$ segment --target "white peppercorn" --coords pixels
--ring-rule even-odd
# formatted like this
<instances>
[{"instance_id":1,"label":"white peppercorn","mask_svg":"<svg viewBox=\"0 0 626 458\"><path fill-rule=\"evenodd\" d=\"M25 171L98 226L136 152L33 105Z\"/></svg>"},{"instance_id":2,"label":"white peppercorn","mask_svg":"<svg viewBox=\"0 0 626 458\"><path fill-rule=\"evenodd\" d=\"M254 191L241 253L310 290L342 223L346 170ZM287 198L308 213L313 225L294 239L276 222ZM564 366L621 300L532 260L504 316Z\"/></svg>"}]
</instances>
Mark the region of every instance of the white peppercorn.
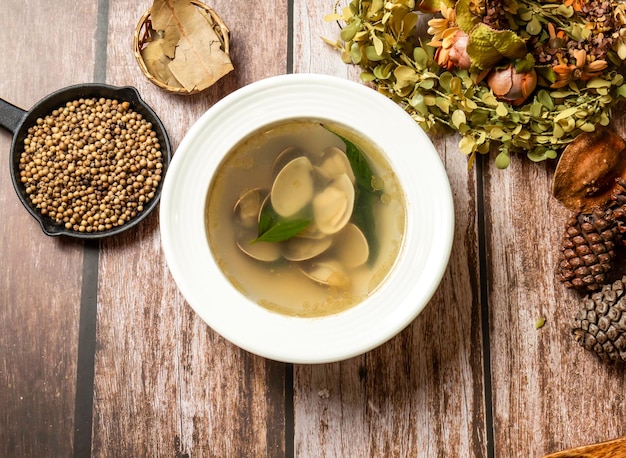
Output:
<instances>
[{"instance_id":1,"label":"white peppercorn","mask_svg":"<svg viewBox=\"0 0 626 458\"><path fill-rule=\"evenodd\" d=\"M34 126L29 128L19 163L20 178L31 201L41 214L49 216L67 229L82 232L101 232L124 224L142 212L149 200L153 198L161 178L163 166L160 144L151 124L139 113L133 110L129 102L112 99L81 98L67 103L43 118L37 119Z\"/></svg>"}]
</instances>

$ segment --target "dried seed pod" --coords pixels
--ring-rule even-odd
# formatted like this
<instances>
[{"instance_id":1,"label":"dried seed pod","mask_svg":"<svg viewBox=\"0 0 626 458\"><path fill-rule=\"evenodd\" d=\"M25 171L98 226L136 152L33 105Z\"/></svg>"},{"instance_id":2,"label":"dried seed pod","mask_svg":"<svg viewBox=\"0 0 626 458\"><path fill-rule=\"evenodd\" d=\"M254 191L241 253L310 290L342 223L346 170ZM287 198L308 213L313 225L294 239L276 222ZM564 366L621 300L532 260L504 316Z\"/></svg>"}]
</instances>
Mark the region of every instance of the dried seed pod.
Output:
<instances>
[{"instance_id":1,"label":"dried seed pod","mask_svg":"<svg viewBox=\"0 0 626 458\"><path fill-rule=\"evenodd\" d=\"M507 67L502 69L493 70L487 78L487 83L497 98L512 104L514 106L518 106L524 103L534 90L537 84L537 75L535 70L524 72L518 72L512 64Z\"/></svg>"},{"instance_id":2,"label":"dried seed pod","mask_svg":"<svg viewBox=\"0 0 626 458\"><path fill-rule=\"evenodd\" d=\"M626 142L614 130L597 125L595 132L581 134L566 147L562 154L556 169L553 184L553 196L566 207L575 212L589 212L598 207L606 207L617 187L616 177L626 177Z\"/></svg>"}]
</instances>

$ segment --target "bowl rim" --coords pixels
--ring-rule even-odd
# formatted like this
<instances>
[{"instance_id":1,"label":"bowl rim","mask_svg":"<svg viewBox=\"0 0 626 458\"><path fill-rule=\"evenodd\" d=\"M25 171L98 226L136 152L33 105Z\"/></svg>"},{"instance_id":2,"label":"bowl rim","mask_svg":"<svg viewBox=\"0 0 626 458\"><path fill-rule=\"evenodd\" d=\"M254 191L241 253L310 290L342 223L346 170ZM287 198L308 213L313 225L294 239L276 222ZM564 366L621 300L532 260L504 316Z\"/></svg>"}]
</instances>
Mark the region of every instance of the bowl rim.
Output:
<instances>
[{"instance_id":1,"label":"bowl rim","mask_svg":"<svg viewBox=\"0 0 626 458\"><path fill-rule=\"evenodd\" d=\"M174 155L162 189L160 212L161 242L169 269L181 293L188 303L209 326L229 341L250 352L274 360L292 363L325 363L343 360L369 351L390 339L411 323L427 304L438 287L448 264L454 233L454 209L450 184L440 157L426 134L405 111L385 96L362 84L330 75L303 73L270 77L247 85L228 95L205 112L188 131ZM377 143L399 179L407 203L405 236L398 258L387 279L364 301L345 311L324 317L304 318L281 315L263 308L236 291L220 270L212 255L204 229L204 204L213 174L226 154L243 138L260 127L295 118L309 118L329 121L349 126ZM386 154L392 146L403 150L392 154Z\"/></svg>"}]
</instances>

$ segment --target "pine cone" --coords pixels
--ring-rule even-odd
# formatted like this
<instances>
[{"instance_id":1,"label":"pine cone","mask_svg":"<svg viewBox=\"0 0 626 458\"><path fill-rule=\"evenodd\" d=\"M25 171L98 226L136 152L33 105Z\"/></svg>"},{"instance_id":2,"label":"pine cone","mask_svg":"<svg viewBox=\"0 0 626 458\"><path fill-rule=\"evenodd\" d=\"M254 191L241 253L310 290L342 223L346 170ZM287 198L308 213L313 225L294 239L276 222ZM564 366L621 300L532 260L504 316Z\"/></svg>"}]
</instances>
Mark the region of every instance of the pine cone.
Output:
<instances>
[{"instance_id":1,"label":"pine cone","mask_svg":"<svg viewBox=\"0 0 626 458\"><path fill-rule=\"evenodd\" d=\"M612 284L605 285L601 291L586 296L581 300L578 313L574 319L572 333L579 344L588 350L593 351L602 359L608 361L626 362L626 302L625 291L626 275L621 280L617 280Z\"/></svg>"},{"instance_id":2,"label":"pine cone","mask_svg":"<svg viewBox=\"0 0 626 458\"><path fill-rule=\"evenodd\" d=\"M616 179L617 186L612 197L611 207L614 219L617 225L617 230L621 239L626 232L626 180L620 177Z\"/></svg>"},{"instance_id":3,"label":"pine cone","mask_svg":"<svg viewBox=\"0 0 626 458\"><path fill-rule=\"evenodd\" d=\"M568 219L562 245L558 266L558 278L569 288L574 288L586 292L598 291L607 281L607 275L612 269L614 260L616 255L615 248L621 237L615 217L612 209L603 210L596 209L589 213L580 213Z\"/></svg>"}]
</instances>

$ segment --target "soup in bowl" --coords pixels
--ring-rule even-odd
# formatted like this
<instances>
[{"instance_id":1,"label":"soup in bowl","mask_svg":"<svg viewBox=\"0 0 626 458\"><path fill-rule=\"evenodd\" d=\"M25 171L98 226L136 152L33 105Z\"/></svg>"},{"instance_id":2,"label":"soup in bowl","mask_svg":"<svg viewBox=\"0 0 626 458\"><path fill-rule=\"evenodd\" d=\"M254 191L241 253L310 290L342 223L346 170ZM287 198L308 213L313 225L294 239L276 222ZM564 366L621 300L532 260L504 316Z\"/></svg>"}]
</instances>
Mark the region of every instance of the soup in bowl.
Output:
<instances>
[{"instance_id":1,"label":"soup in bowl","mask_svg":"<svg viewBox=\"0 0 626 458\"><path fill-rule=\"evenodd\" d=\"M242 294L271 311L299 317L316 317L340 312L357 304L372 294L390 271L398 255L404 234L406 219L404 194L392 169L376 145L344 126L312 119L290 119L257 129L227 154L213 178L206 199L206 229L212 253L225 275Z\"/></svg>"},{"instance_id":2,"label":"soup in bowl","mask_svg":"<svg viewBox=\"0 0 626 458\"><path fill-rule=\"evenodd\" d=\"M428 303L443 276L450 254L454 224L452 197L445 170L430 140L409 115L387 98L366 86L336 77L308 74L296 74L269 78L239 89L213 106L191 127L175 154L164 183L160 211L161 238L168 266L184 298L208 325L230 341L251 352L275 360L297 363L319 363L347 359L380 345L406 327Z\"/></svg>"}]
</instances>

